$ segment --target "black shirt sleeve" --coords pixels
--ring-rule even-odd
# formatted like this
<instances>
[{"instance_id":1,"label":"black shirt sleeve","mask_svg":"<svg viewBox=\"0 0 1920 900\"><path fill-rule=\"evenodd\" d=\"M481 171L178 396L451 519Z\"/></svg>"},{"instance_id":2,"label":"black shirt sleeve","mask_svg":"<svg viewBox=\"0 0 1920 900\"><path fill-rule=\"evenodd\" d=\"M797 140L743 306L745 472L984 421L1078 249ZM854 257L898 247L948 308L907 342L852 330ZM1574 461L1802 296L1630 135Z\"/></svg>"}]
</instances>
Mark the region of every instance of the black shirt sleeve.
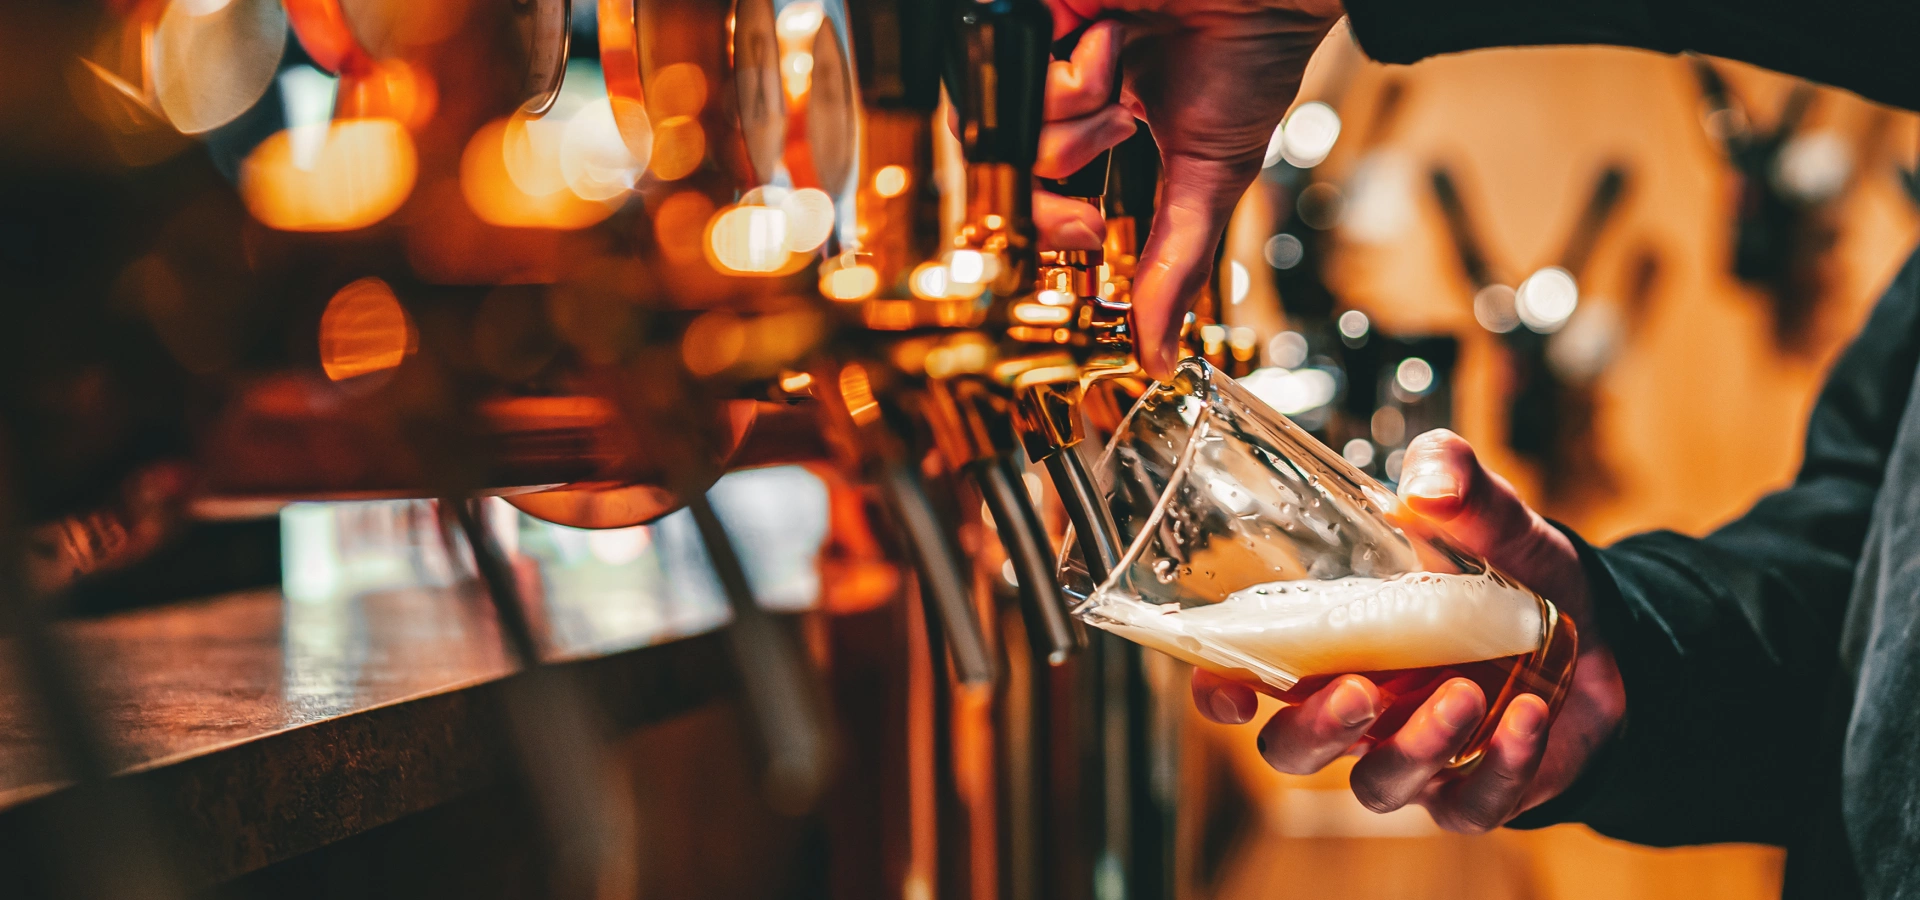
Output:
<instances>
[{"instance_id":1,"label":"black shirt sleeve","mask_svg":"<svg viewBox=\"0 0 1920 900\"><path fill-rule=\"evenodd\" d=\"M1578 544L1593 587L1598 629L1618 657L1629 704L1624 728L1568 792L1514 821L1521 828L1577 820L1613 837L1656 846L1744 840L1782 845L1794 839L1818 797L1823 754L1822 708L1830 704L1848 599L1874 501L1920 362L1920 253L1914 254L1885 294L1864 329L1833 370L1810 420L1802 469L1791 487L1763 498L1749 513L1702 539L1662 531L1636 536L1602 550Z\"/></svg>"},{"instance_id":2,"label":"black shirt sleeve","mask_svg":"<svg viewBox=\"0 0 1920 900\"><path fill-rule=\"evenodd\" d=\"M1346 5L1356 35L1371 58L1390 63L1409 63L1437 54L1490 47L1555 44L1610 44L1668 52L1690 51L1734 59L1848 89L1871 99L1910 109L1920 109L1920 54L1912 50L1920 31L1920 4L1907 0L1486 0L1347 0Z\"/></svg>"}]
</instances>

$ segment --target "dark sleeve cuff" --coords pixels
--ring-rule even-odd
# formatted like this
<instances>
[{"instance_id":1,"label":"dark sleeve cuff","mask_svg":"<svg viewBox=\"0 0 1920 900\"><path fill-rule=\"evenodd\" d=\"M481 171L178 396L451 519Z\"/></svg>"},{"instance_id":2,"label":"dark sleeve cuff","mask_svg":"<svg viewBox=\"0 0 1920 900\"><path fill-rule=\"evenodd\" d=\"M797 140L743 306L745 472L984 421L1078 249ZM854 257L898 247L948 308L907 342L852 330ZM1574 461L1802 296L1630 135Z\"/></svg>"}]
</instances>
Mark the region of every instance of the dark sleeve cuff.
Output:
<instances>
[{"instance_id":1,"label":"dark sleeve cuff","mask_svg":"<svg viewBox=\"0 0 1920 900\"><path fill-rule=\"evenodd\" d=\"M1528 830L1564 823L1582 821L1593 800L1607 785L1621 755L1614 751L1630 725L1624 719L1616 733L1593 757L1580 777L1562 793L1523 813L1507 823L1507 827ZM1557 522L1549 522L1568 537L1576 549L1588 582L1589 598L1601 639L1616 647L1625 636L1627 621L1618 585L1596 551L1574 531Z\"/></svg>"},{"instance_id":2,"label":"dark sleeve cuff","mask_svg":"<svg viewBox=\"0 0 1920 900\"><path fill-rule=\"evenodd\" d=\"M1345 5L1355 35L1370 58L1387 63L1410 63L1438 54L1493 47L1568 44L1608 44L1671 52L1683 49L1666 34L1643 3L1618 0L1452 0L1347 0Z\"/></svg>"}]
</instances>

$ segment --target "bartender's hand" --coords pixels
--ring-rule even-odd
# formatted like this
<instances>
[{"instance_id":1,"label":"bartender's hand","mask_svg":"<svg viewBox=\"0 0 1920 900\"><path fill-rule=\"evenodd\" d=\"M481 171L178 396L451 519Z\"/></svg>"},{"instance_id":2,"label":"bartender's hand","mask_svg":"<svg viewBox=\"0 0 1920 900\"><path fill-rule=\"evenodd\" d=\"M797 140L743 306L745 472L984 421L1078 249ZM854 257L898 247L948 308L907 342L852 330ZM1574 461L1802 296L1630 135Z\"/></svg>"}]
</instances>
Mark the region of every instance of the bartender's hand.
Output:
<instances>
[{"instance_id":1,"label":"bartender's hand","mask_svg":"<svg viewBox=\"0 0 1920 900\"><path fill-rule=\"evenodd\" d=\"M1566 789L1618 726L1626 709L1618 668L1593 625L1585 576L1571 541L1522 502L1509 483L1482 467L1465 439L1441 429L1421 435L1408 447L1399 494L1410 508L1437 523L1453 538L1552 601L1578 628L1579 657L1569 696L1551 730L1546 727L1546 703L1528 693L1512 700L1477 767L1462 779L1435 778L1485 714L1488 699L1474 682L1458 677L1440 688L1393 737L1367 751L1352 769L1351 788L1363 804L1378 813L1413 804L1424 806L1442 828L1469 833L1489 830ZM1259 739L1263 756L1275 769L1292 774L1310 774L1350 751L1380 713L1380 694L1368 679L1350 674L1329 684L1302 704L1281 709L1263 728ZM1253 690L1196 670L1192 687L1197 708L1208 718L1230 725L1248 721L1257 709Z\"/></svg>"},{"instance_id":2,"label":"bartender's hand","mask_svg":"<svg viewBox=\"0 0 1920 900\"><path fill-rule=\"evenodd\" d=\"M1210 272L1215 247L1241 194L1257 175L1270 137L1294 98L1309 57L1343 11L1340 0L1050 0L1059 37L1089 21L1099 22L1084 35L1071 62L1054 62L1047 87L1046 117L1036 174L1062 178L1133 133L1135 117L1146 121L1162 152L1162 188L1134 286L1134 321L1139 355L1150 376L1170 376L1179 357L1176 346L1181 321ZM1036 196L1036 217L1045 245L1065 249L1096 249L1104 229L1096 209L1061 197ZM1115 67L1124 55L1124 86L1118 104L1110 103Z\"/></svg>"}]
</instances>

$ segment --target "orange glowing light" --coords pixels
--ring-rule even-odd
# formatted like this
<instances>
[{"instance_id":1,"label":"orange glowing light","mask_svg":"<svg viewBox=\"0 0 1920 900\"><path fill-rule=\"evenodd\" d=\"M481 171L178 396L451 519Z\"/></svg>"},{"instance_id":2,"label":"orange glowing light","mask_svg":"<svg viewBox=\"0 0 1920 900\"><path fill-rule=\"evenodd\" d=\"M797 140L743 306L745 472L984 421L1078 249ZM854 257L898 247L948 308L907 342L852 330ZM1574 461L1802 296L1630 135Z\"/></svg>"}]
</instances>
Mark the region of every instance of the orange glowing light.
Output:
<instances>
[{"instance_id":1,"label":"orange glowing light","mask_svg":"<svg viewBox=\"0 0 1920 900\"><path fill-rule=\"evenodd\" d=\"M704 109L708 92L707 80L699 65L684 62L667 65L654 74L650 88L653 114L663 119L679 116L696 116Z\"/></svg>"},{"instance_id":2,"label":"orange glowing light","mask_svg":"<svg viewBox=\"0 0 1920 900\"><path fill-rule=\"evenodd\" d=\"M739 274L768 274L778 272L788 264L790 253L788 246L789 225L787 213L778 208L759 206L734 206L724 210L714 217L707 229L707 244L712 262L719 270Z\"/></svg>"},{"instance_id":3,"label":"orange glowing light","mask_svg":"<svg viewBox=\"0 0 1920 900\"><path fill-rule=\"evenodd\" d=\"M683 265L690 264L703 258L706 224L715 211L712 202L704 195L694 191L682 191L671 196L661 203L653 216L655 238L664 255L672 262Z\"/></svg>"},{"instance_id":4,"label":"orange glowing light","mask_svg":"<svg viewBox=\"0 0 1920 900\"><path fill-rule=\"evenodd\" d=\"M431 120L437 107L437 87L428 73L402 60L380 60L369 63L365 71L340 79L334 114L341 118L383 117L398 120L416 132Z\"/></svg>"},{"instance_id":5,"label":"orange glowing light","mask_svg":"<svg viewBox=\"0 0 1920 900\"><path fill-rule=\"evenodd\" d=\"M655 126L650 169L658 179L671 181L686 177L698 168L705 156L705 137L703 129L697 120L690 115L678 115L660 120Z\"/></svg>"},{"instance_id":6,"label":"orange glowing light","mask_svg":"<svg viewBox=\"0 0 1920 900\"><path fill-rule=\"evenodd\" d=\"M627 138L646 139L645 150L651 151L644 109L623 100L596 99L575 111L565 127L559 154L560 169L568 188L585 200L614 201L633 189L646 168L647 157L637 156ZM623 111L633 114L637 120L629 128L621 129L618 120Z\"/></svg>"},{"instance_id":7,"label":"orange glowing light","mask_svg":"<svg viewBox=\"0 0 1920 900\"><path fill-rule=\"evenodd\" d=\"M335 381L386 371L397 367L416 346L415 332L408 317L391 288L382 279L370 277L352 282L339 290L329 301L320 321L319 348L321 364L328 378Z\"/></svg>"},{"instance_id":8,"label":"orange glowing light","mask_svg":"<svg viewBox=\"0 0 1920 900\"><path fill-rule=\"evenodd\" d=\"M863 425L878 419L879 406L873 390L870 377L865 368L856 363L850 363L841 372L838 379L841 397L850 416L856 425Z\"/></svg>"},{"instance_id":9,"label":"orange glowing light","mask_svg":"<svg viewBox=\"0 0 1920 900\"><path fill-rule=\"evenodd\" d=\"M1047 305L1040 303L1020 303L1013 306L1010 312L1013 320L1030 325L1054 325L1063 324L1071 320L1072 310L1064 307Z\"/></svg>"},{"instance_id":10,"label":"orange glowing light","mask_svg":"<svg viewBox=\"0 0 1920 900\"><path fill-rule=\"evenodd\" d=\"M723 310L715 310L702 315L692 322L683 336L681 347L683 361L689 372L699 376L709 376L725 370L739 360L747 341L747 330L737 316Z\"/></svg>"},{"instance_id":11,"label":"orange glowing light","mask_svg":"<svg viewBox=\"0 0 1920 900\"><path fill-rule=\"evenodd\" d=\"M908 300L869 300L863 308L864 319L868 327L878 330L905 330L913 327L916 319L913 302Z\"/></svg>"},{"instance_id":12,"label":"orange glowing light","mask_svg":"<svg viewBox=\"0 0 1920 900\"><path fill-rule=\"evenodd\" d=\"M788 195L778 206L786 213L788 250L798 253L808 253L820 247L832 234L835 224L835 209L832 197L817 188L801 188Z\"/></svg>"},{"instance_id":13,"label":"orange glowing light","mask_svg":"<svg viewBox=\"0 0 1920 900\"><path fill-rule=\"evenodd\" d=\"M779 378L779 387L788 394L805 394L811 391L813 381L812 374L805 372L785 372Z\"/></svg>"},{"instance_id":14,"label":"orange glowing light","mask_svg":"<svg viewBox=\"0 0 1920 900\"><path fill-rule=\"evenodd\" d=\"M250 212L263 223L280 230L321 232L353 230L373 225L396 211L410 194L418 171L415 149L405 126L391 118L345 119L328 124L316 152L296 154L292 131L281 130L256 147L241 166L240 193Z\"/></svg>"},{"instance_id":15,"label":"orange glowing light","mask_svg":"<svg viewBox=\"0 0 1920 900\"><path fill-rule=\"evenodd\" d=\"M530 196L539 197L566 189L566 181L560 164L561 150L568 122L557 116L532 116L519 111L507 119L502 139L502 159L509 177L520 190Z\"/></svg>"},{"instance_id":16,"label":"orange glowing light","mask_svg":"<svg viewBox=\"0 0 1920 900\"><path fill-rule=\"evenodd\" d=\"M899 196L905 192L910 182L909 174L905 168L899 165L888 165L875 172L873 179L874 190L883 198L893 198Z\"/></svg>"},{"instance_id":17,"label":"orange glowing light","mask_svg":"<svg viewBox=\"0 0 1920 900\"><path fill-rule=\"evenodd\" d=\"M921 263L914 269L909 278L909 288L915 296L928 300L946 299L952 286L949 273L945 266L932 262Z\"/></svg>"},{"instance_id":18,"label":"orange glowing light","mask_svg":"<svg viewBox=\"0 0 1920 900\"><path fill-rule=\"evenodd\" d=\"M832 299L842 301L856 301L865 299L877 292L879 285L879 273L871 266L859 263L847 265L835 265L835 261L824 264L820 284L821 293Z\"/></svg>"},{"instance_id":19,"label":"orange glowing light","mask_svg":"<svg viewBox=\"0 0 1920 900\"><path fill-rule=\"evenodd\" d=\"M584 200L568 188L559 163L560 141L545 141L546 131L520 132L526 143L519 149L530 156L521 158L529 183L552 189L536 194L525 190L509 172L506 144L510 120L503 117L482 127L468 143L461 160L461 188L469 206L480 219L495 226L572 230L588 227L609 217L619 204ZM539 155L551 150L551 156Z\"/></svg>"}]
</instances>

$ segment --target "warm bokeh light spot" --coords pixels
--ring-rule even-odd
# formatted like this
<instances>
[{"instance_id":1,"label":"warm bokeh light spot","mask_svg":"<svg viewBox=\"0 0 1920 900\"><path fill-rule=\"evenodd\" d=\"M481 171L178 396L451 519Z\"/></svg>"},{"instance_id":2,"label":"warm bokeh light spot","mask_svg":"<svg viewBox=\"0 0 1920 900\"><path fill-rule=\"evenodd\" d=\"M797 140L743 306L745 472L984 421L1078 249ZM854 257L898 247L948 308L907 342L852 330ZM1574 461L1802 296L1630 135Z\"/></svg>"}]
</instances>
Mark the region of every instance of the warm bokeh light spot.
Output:
<instances>
[{"instance_id":1,"label":"warm bokeh light spot","mask_svg":"<svg viewBox=\"0 0 1920 900\"><path fill-rule=\"evenodd\" d=\"M683 336L681 348L683 361L689 372L699 376L713 375L725 370L739 360L747 341L747 330L738 317L724 310L715 310L702 315L692 322Z\"/></svg>"},{"instance_id":2,"label":"warm bokeh light spot","mask_svg":"<svg viewBox=\"0 0 1920 900\"><path fill-rule=\"evenodd\" d=\"M656 72L648 87L650 104L655 115L662 119L679 116L695 116L704 109L708 93L706 77L698 65L684 62L666 66Z\"/></svg>"},{"instance_id":3,"label":"warm bokeh light spot","mask_svg":"<svg viewBox=\"0 0 1920 900\"><path fill-rule=\"evenodd\" d=\"M404 125L394 119L344 119L327 125L324 140L303 145L297 158L291 130L278 132L256 147L241 166L240 192L250 212L263 223L280 230L322 232L351 230L373 225L396 211L410 194L418 171L414 145Z\"/></svg>"},{"instance_id":4,"label":"warm bokeh light spot","mask_svg":"<svg viewBox=\"0 0 1920 900\"><path fill-rule=\"evenodd\" d=\"M850 363L839 373L838 384L843 403L855 425L866 425L879 417L879 407L869 375L865 368L856 363Z\"/></svg>"},{"instance_id":5,"label":"warm bokeh light spot","mask_svg":"<svg viewBox=\"0 0 1920 900\"><path fill-rule=\"evenodd\" d=\"M888 165L875 172L873 179L874 191L884 198L894 198L904 193L910 183L909 172L901 165Z\"/></svg>"},{"instance_id":6,"label":"warm bokeh light spot","mask_svg":"<svg viewBox=\"0 0 1920 900\"><path fill-rule=\"evenodd\" d=\"M820 247L832 234L835 224L835 209L833 200L828 194L818 188L802 188L792 192L778 205L787 218L787 245L790 252L807 253Z\"/></svg>"},{"instance_id":7,"label":"warm bokeh light spot","mask_svg":"<svg viewBox=\"0 0 1920 900\"><path fill-rule=\"evenodd\" d=\"M338 381L397 368L415 345L414 331L408 317L391 288L382 279L370 277L352 282L339 290L328 303L320 321L319 350L321 364L329 379Z\"/></svg>"},{"instance_id":8,"label":"warm bokeh light spot","mask_svg":"<svg viewBox=\"0 0 1920 900\"><path fill-rule=\"evenodd\" d=\"M951 287L950 274L945 266L932 262L921 263L914 269L909 278L909 288L915 296L928 300L939 300L947 298Z\"/></svg>"},{"instance_id":9,"label":"warm bokeh light spot","mask_svg":"<svg viewBox=\"0 0 1920 900\"><path fill-rule=\"evenodd\" d=\"M722 271L739 274L768 274L780 271L788 262L788 217L782 209L760 206L733 206L724 210L714 217L707 230L707 245L713 264Z\"/></svg>"},{"instance_id":10,"label":"warm bokeh light spot","mask_svg":"<svg viewBox=\"0 0 1920 900\"><path fill-rule=\"evenodd\" d=\"M373 63L368 71L343 77L339 83L335 114L343 118L380 117L396 119L416 132L431 120L437 107L438 90L430 74L402 60L381 60Z\"/></svg>"},{"instance_id":11,"label":"warm bokeh light spot","mask_svg":"<svg viewBox=\"0 0 1920 900\"><path fill-rule=\"evenodd\" d=\"M682 191L663 200L653 215L655 240L665 256L674 263L684 265L701 260L704 255L706 224L713 214L715 205L705 196L695 191Z\"/></svg>"},{"instance_id":12,"label":"warm bokeh light spot","mask_svg":"<svg viewBox=\"0 0 1920 900\"><path fill-rule=\"evenodd\" d=\"M566 181L560 165L561 151L568 123L567 119L559 116L534 116L518 112L507 118L502 138L502 159L508 175L516 186L526 195L537 197L566 189Z\"/></svg>"},{"instance_id":13,"label":"warm bokeh light spot","mask_svg":"<svg viewBox=\"0 0 1920 900\"><path fill-rule=\"evenodd\" d=\"M798 42L810 41L825 21L824 7L816 0L798 0L789 4L780 11L777 20L777 31L780 38L787 41Z\"/></svg>"},{"instance_id":14,"label":"warm bokeh light spot","mask_svg":"<svg viewBox=\"0 0 1920 900\"><path fill-rule=\"evenodd\" d=\"M632 190L646 168L646 158L636 158L617 120L616 102L625 110L639 115L626 132L638 139L646 136L644 111L628 101L612 101L604 98L590 102L574 113L565 127L558 163L567 187L584 200L612 201Z\"/></svg>"},{"instance_id":15,"label":"warm bokeh light spot","mask_svg":"<svg viewBox=\"0 0 1920 900\"><path fill-rule=\"evenodd\" d=\"M849 262L844 258L836 258L823 264L821 268L820 289L822 294L831 299L842 301L856 301L865 299L877 292L879 285L879 275L877 270L871 266L855 261Z\"/></svg>"},{"instance_id":16,"label":"warm bokeh light spot","mask_svg":"<svg viewBox=\"0 0 1920 900\"><path fill-rule=\"evenodd\" d=\"M528 182L554 188L538 195L524 190L508 170L506 144L510 120L502 118L482 127L468 143L461 160L461 190L470 208L483 221L496 226L570 230L588 227L610 216L619 203L584 200L568 188L559 161L560 141L545 142L547 131L537 130L519 132L526 142L519 150L528 154L551 149L553 156L520 161L526 165L551 166L543 171L552 176L529 170Z\"/></svg>"},{"instance_id":17,"label":"warm bokeh light spot","mask_svg":"<svg viewBox=\"0 0 1920 900\"><path fill-rule=\"evenodd\" d=\"M706 153L704 129L692 115L678 115L660 120L655 126L652 158L650 164L651 173L662 180L671 181L686 177L698 168Z\"/></svg>"}]
</instances>

